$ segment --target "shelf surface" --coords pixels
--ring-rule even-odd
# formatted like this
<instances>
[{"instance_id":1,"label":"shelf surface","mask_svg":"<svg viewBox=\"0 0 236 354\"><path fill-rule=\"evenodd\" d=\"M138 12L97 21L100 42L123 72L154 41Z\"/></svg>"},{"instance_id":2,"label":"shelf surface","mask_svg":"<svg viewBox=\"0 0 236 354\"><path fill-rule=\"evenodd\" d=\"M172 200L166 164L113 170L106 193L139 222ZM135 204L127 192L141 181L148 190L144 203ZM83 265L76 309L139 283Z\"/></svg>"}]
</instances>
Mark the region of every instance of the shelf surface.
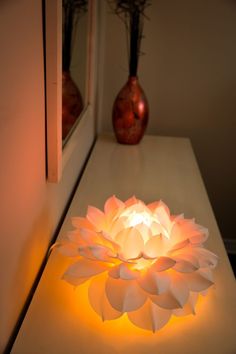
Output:
<instances>
[{"instance_id":1,"label":"shelf surface","mask_svg":"<svg viewBox=\"0 0 236 354\"><path fill-rule=\"evenodd\" d=\"M195 217L196 222L207 227L211 234L206 243L207 248L219 256L219 264L214 272L215 285L211 288L207 296L203 297L197 305L196 316L191 315L171 320L164 328L154 334L136 327L129 323L125 316L117 320L103 322L91 308L87 299L87 282L75 289L61 278L70 261L54 250L50 256L25 318L13 347L12 353L25 354L61 353L98 354L171 354L175 353L186 354L232 354L236 353L235 326L236 313L235 280L195 158L189 139L177 138L146 136L138 146L127 146L117 144L112 136L108 135L98 139L68 212L58 238L62 239L72 227L70 217L75 216L85 216L88 204L101 208L108 197L114 194L123 201L133 195L146 202L162 199L170 208L172 214L184 213L186 217Z\"/></svg>"}]
</instances>

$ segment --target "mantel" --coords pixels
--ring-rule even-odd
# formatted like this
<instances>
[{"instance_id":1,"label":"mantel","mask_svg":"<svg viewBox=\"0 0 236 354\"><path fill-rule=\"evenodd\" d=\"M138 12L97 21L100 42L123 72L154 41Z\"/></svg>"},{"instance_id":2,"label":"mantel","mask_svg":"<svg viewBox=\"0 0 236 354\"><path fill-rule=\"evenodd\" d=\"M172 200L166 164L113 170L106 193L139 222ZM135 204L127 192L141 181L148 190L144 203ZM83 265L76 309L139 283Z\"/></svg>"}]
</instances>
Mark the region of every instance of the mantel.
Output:
<instances>
[{"instance_id":1,"label":"mantel","mask_svg":"<svg viewBox=\"0 0 236 354\"><path fill-rule=\"evenodd\" d=\"M214 272L215 284L206 297L202 297L196 308L196 316L191 315L171 320L164 328L154 334L135 327L124 318L116 321L102 321L89 305L86 296L87 284L76 289L60 279L69 261L55 250L50 256L12 350L12 353L24 354L29 353L37 354L50 353L110 354L114 353L125 354L171 354L175 353L188 354L210 353L219 354L232 354L236 352L235 329L236 310L235 305L235 280L199 170L189 139L181 138L146 136L138 146L118 145L110 134L98 138L57 239L65 237L66 232L72 229L70 217L75 216L83 216L86 212L87 206L91 205L101 208L108 197L114 195L123 200L134 195L146 202L162 199L170 208L173 215L184 212L186 217L195 217L197 222L207 227L211 233L206 247L219 256L219 264Z\"/></svg>"}]
</instances>

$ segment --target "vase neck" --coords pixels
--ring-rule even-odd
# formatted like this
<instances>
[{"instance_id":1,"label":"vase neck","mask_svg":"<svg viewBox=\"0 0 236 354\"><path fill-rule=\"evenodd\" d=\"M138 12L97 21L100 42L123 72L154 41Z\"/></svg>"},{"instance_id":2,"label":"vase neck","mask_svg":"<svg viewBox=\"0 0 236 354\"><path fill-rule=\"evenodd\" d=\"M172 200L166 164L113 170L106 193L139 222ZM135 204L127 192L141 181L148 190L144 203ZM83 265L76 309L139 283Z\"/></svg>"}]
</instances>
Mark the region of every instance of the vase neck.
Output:
<instances>
[{"instance_id":1,"label":"vase neck","mask_svg":"<svg viewBox=\"0 0 236 354\"><path fill-rule=\"evenodd\" d=\"M130 83L134 83L138 82L138 76L129 76L128 79L129 84Z\"/></svg>"},{"instance_id":2,"label":"vase neck","mask_svg":"<svg viewBox=\"0 0 236 354\"><path fill-rule=\"evenodd\" d=\"M71 76L69 69L68 71L63 71L62 74L62 78L65 79L72 77Z\"/></svg>"}]
</instances>

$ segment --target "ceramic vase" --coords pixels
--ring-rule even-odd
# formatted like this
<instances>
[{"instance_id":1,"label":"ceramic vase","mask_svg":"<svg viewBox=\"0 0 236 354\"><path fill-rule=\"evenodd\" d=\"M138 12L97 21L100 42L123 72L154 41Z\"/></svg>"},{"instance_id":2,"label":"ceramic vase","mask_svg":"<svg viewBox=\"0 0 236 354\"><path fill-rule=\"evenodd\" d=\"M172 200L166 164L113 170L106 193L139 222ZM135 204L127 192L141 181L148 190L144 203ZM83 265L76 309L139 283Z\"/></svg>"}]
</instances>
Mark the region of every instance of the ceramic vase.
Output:
<instances>
[{"instance_id":1,"label":"ceramic vase","mask_svg":"<svg viewBox=\"0 0 236 354\"><path fill-rule=\"evenodd\" d=\"M122 144L127 144L131 145L138 144L142 138L146 129L148 123L149 111L148 102L144 92L142 88L139 83L138 77L134 76L129 77L127 82L118 94L115 100L113 107L112 118L114 131L118 142Z\"/></svg>"}]
</instances>

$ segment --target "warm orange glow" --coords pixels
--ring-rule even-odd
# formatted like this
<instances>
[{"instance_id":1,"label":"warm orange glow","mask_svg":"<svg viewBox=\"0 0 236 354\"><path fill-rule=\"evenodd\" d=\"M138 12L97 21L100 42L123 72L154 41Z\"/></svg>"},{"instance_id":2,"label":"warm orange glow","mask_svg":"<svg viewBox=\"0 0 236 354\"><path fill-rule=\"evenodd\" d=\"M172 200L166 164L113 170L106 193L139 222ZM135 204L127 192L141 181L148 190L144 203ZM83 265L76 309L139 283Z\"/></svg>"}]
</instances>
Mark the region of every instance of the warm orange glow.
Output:
<instances>
[{"instance_id":1,"label":"warm orange glow","mask_svg":"<svg viewBox=\"0 0 236 354\"><path fill-rule=\"evenodd\" d=\"M86 309L86 314L84 320L90 326L94 325L101 326L101 322L95 314L96 312L104 322L104 328L114 328L116 335L118 330L124 334L127 329L134 331L134 326L153 332L158 331L168 323L183 323L178 319L195 313L196 304L200 297L213 283L211 270L217 265L217 257L202 246L208 236L208 230L197 224L192 220L184 219L183 215L171 216L168 207L161 201L147 205L133 197L124 202L113 196L106 201L104 208L104 212L94 207L89 207L86 218L74 218L72 222L76 229L68 234L68 239L58 245L62 254L73 258L77 261L70 264L62 278L77 288L79 307L82 312Z\"/></svg>"},{"instance_id":2,"label":"warm orange glow","mask_svg":"<svg viewBox=\"0 0 236 354\"><path fill-rule=\"evenodd\" d=\"M115 338L120 335L122 335L122 338L131 334L134 335L147 337L152 338L153 334L152 332L137 327L130 322L126 314L119 318L114 321L103 321L93 310L90 305L87 294L88 292L89 283L86 283L75 289L70 304L71 309L72 313L79 316L87 326L94 328L94 330L109 334L109 337L112 341L112 336ZM166 335L167 339L169 335L176 335L183 330L196 322L196 316L192 315L187 316L183 317L172 316L167 327L158 331L158 335ZM208 301L210 301L209 297L210 293L207 297L200 296L198 300L197 309L197 313L198 315L206 310ZM201 317L196 324L197 326L201 321ZM105 275L99 276L102 279Z\"/></svg>"}]
</instances>

